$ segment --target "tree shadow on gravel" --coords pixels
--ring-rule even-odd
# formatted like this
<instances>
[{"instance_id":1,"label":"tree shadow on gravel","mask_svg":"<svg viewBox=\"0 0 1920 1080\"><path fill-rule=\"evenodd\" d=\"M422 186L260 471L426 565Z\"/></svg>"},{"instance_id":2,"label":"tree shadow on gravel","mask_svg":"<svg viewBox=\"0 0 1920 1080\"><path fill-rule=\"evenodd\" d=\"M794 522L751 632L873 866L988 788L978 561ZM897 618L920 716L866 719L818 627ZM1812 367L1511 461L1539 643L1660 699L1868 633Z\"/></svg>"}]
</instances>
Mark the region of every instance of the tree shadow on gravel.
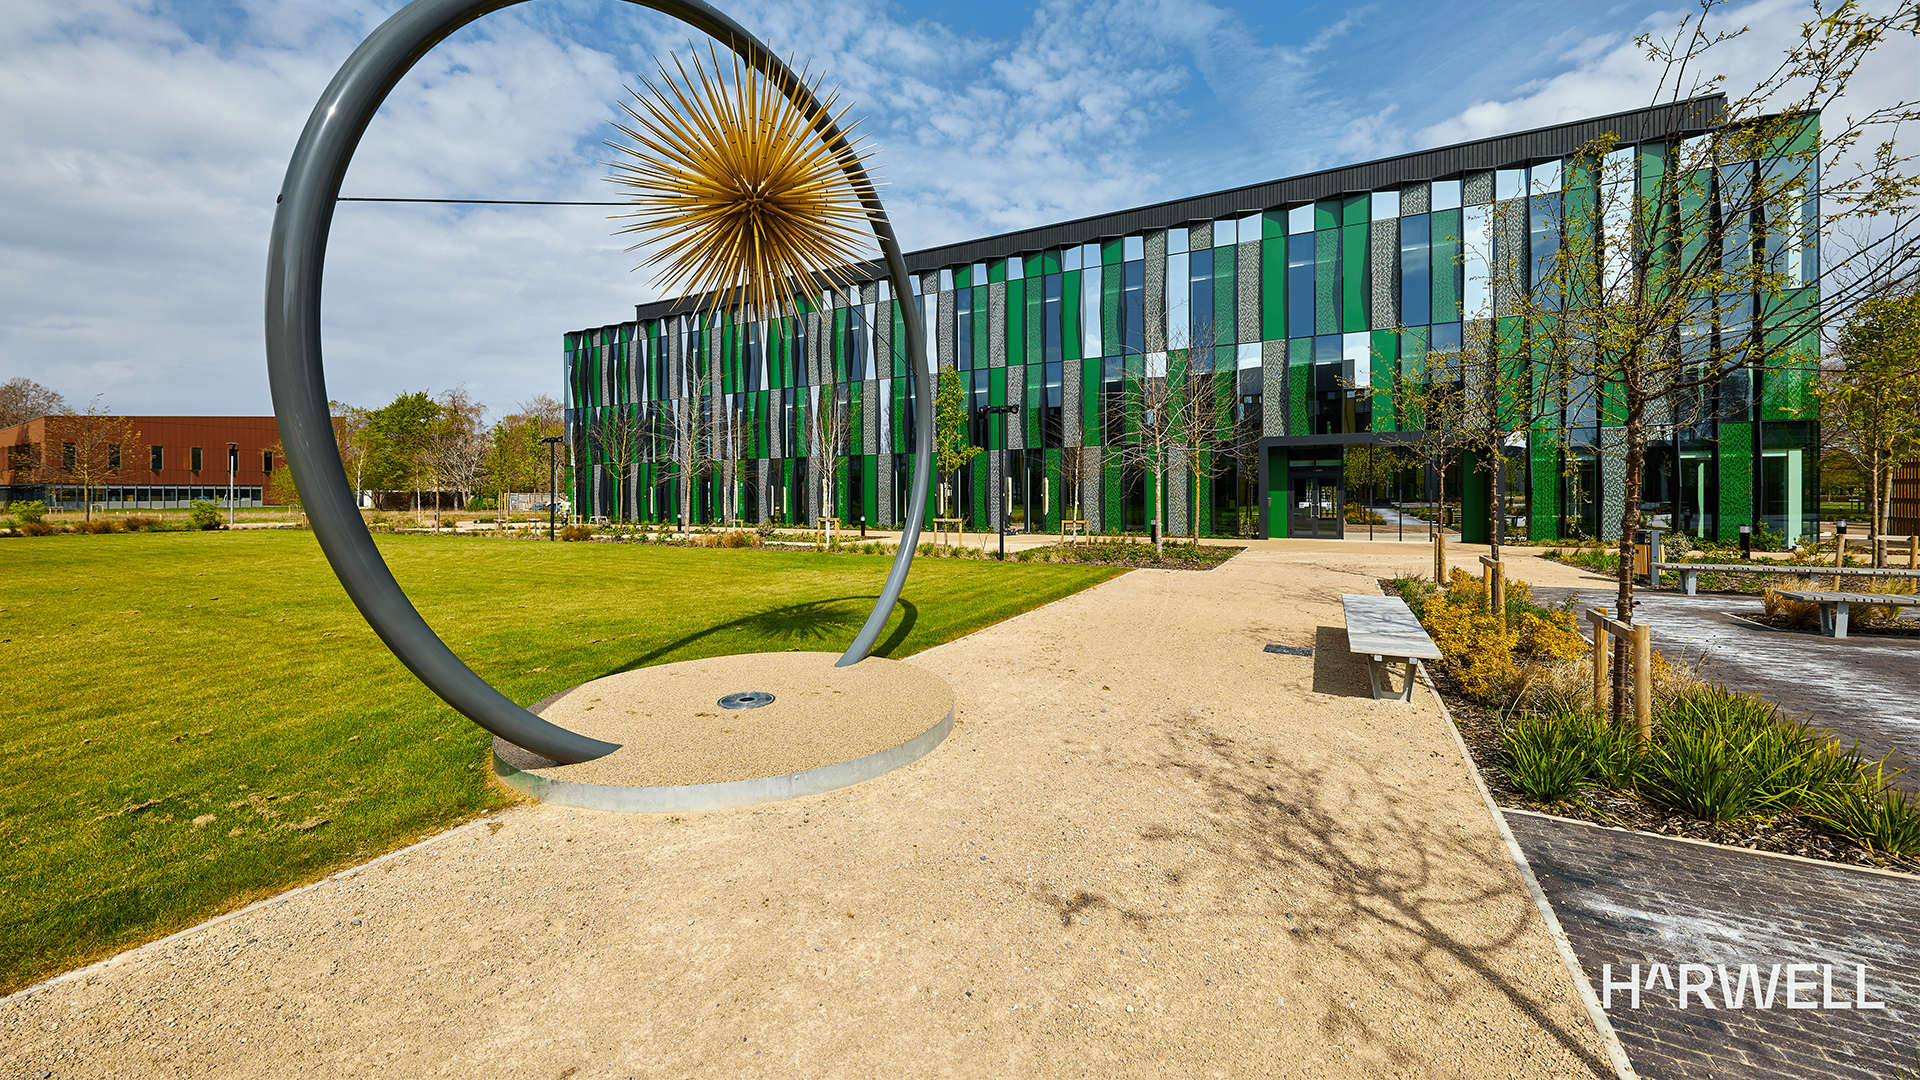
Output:
<instances>
[{"instance_id":1,"label":"tree shadow on gravel","mask_svg":"<svg viewBox=\"0 0 1920 1080\"><path fill-rule=\"evenodd\" d=\"M1200 781L1212 804L1211 829L1148 827L1141 835L1149 843L1179 840L1258 878L1297 873L1332 895L1333 903L1287 921L1288 902L1275 892L1263 914L1291 928L1307 922L1298 932L1415 999L1443 998L1451 1010L1470 1007L1446 973L1455 966L1473 973L1599 1076L1612 1076L1612 1068L1584 1044L1585 1027L1571 1029L1550 1014L1544 1003L1496 969L1489 956L1512 947L1538 918L1503 847L1429 819L1420 801L1396 793L1401 778L1380 777L1373 787L1385 805L1361 814L1324 797L1373 773L1350 780L1284 760L1282 748L1264 739L1235 739L1210 729L1212 722L1191 715L1165 721L1165 751L1156 767ZM1335 1006L1321 1022L1326 1035L1361 1039L1410 1066L1419 1064L1392 1031L1373 1028L1358 1011ZM1515 914L1504 927L1487 927L1480 912L1495 900L1515 904ZM1370 941L1344 932L1368 923L1387 932L1386 941ZM1326 649L1336 637L1344 658L1345 632L1323 626L1316 645ZM1330 675L1343 688L1351 681L1336 665Z\"/></svg>"}]
</instances>

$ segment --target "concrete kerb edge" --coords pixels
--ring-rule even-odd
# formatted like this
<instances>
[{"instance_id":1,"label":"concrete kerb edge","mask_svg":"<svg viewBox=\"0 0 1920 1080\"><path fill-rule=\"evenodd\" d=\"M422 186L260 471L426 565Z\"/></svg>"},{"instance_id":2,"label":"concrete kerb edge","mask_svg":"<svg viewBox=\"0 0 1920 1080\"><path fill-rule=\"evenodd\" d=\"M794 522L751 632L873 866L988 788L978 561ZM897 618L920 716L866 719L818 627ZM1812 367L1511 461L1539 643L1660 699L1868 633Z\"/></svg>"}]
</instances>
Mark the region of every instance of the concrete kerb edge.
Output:
<instances>
[{"instance_id":1,"label":"concrete kerb edge","mask_svg":"<svg viewBox=\"0 0 1920 1080\"><path fill-rule=\"evenodd\" d=\"M1525 809L1509 808L1502 811L1555 822L1655 838L1661 840L1710 848L1725 853L1766 857L1823 869L1856 872L1892 878L1909 883L1920 882L1920 875L1879 867L1864 866L1796 855L1789 853L1737 847L1688 837L1675 836L1613 826Z\"/></svg>"},{"instance_id":2,"label":"concrete kerb edge","mask_svg":"<svg viewBox=\"0 0 1920 1080\"><path fill-rule=\"evenodd\" d=\"M1619 1080L1639 1080L1638 1075L1580 964L1571 944L1518 843L1504 819L1502 810L1491 795L1442 697L1427 676L1422 664L1420 682L1432 696L1481 797L1546 925L1550 936L1585 1006L1591 1022L1600 1036Z\"/></svg>"},{"instance_id":3,"label":"concrete kerb edge","mask_svg":"<svg viewBox=\"0 0 1920 1080\"><path fill-rule=\"evenodd\" d=\"M349 878L391 860L401 858L476 828L499 815L500 811L495 811L363 863L357 863L312 882L260 900L233 911L217 915L158 939L135 946L80 968L65 972L0 998L0 1004L11 1002L69 981L85 978L149 950L159 949L179 939L246 916L268 907L284 904L294 897L333 882Z\"/></svg>"},{"instance_id":4,"label":"concrete kerb edge","mask_svg":"<svg viewBox=\"0 0 1920 1080\"><path fill-rule=\"evenodd\" d=\"M952 729L955 709L950 708L942 719L928 729L898 745L846 761L797 773L706 784L647 786L602 785L556 780L518 769L493 754L494 772L504 784L541 802L578 809L631 813L695 812L736 808L822 794L873 779L920 760L944 741Z\"/></svg>"}]
</instances>

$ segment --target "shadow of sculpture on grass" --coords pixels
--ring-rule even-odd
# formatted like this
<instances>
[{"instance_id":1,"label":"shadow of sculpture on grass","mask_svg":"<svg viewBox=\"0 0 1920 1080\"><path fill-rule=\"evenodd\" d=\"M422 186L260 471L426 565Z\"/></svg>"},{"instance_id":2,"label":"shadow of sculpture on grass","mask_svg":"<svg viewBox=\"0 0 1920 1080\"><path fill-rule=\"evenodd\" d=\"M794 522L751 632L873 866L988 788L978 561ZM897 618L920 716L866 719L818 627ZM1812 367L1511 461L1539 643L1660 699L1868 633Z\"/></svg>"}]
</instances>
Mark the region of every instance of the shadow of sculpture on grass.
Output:
<instances>
[{"instance_id":1,"label":"shadow of sculpture on grass","mask_svg":"<svg viewBox=\"0 0 1920 1080\"><path fill-rule=\"evenodd\" d=\"M757 646L748 652L811 651L833 651L829 642L843 638L865 620L869 609L859 605L874 603L877 595L852 595L781 605L709 626L662 644L596 677L601 678L650 666L680 652L707 644L721 646L716 650L680 659L699 659L740 654L726 650L723 635L738 633ZM905 642L918 620L918 609L912 602L903 598L896 603L902 614L889 635L872 650L871 655L887 658Z\"/></svg>"}]
</instances>

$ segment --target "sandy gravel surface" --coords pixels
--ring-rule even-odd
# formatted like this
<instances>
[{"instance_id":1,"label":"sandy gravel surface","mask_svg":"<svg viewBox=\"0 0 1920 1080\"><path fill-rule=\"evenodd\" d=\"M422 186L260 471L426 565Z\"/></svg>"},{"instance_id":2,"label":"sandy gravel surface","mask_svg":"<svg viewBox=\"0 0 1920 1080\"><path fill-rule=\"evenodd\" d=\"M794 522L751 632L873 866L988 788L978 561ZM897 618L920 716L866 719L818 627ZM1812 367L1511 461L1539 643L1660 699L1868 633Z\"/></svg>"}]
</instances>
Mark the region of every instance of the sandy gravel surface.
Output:
<instances>
[{"instance_id":1,"label":"sandy gravel surface","mask_svg":"<svg viewBox=\"0 0 1920 1080\"><path fill-rule=\"evenodd\" d=\"M537 806L514 809L342 878L134 953L0 1007L0 1075L11 1076L997 1076L1561 1077L1610 1075L1575 991L1430 698L1406 706L1371 700L1363 667L1345 652L1337 596L1419 563L1415 550L1309 543L1250 550L1215 572L1140 571L914 658L958 693L957 725L945 745L912 766L848 789L771 806L677 816L628 816ZM1312 659L1264 653L1267 642L1319 646Z\"/></svg>"},{"instance_id":2,"label":"sandy gravel surface","mask_svg":"<svg viewBox=\"0 0 1920 1080\"><path fill-rule=\"evenodd\" d=\"M621 744L614 754L564 766L495 740L495 748L509 763L551 779L580 783L642 786L700 784L785 775L849 761L905 743L939 723L952 709L954 693L941 678L914 664L881 658L837 669L838 653L788 652L713 658L645 668L592 681L537 709L543 718L584 735ZM771 692L774 702L751 710L728 710L716 704L724 695L747 691Z\"/></svg>"}]
</instances>

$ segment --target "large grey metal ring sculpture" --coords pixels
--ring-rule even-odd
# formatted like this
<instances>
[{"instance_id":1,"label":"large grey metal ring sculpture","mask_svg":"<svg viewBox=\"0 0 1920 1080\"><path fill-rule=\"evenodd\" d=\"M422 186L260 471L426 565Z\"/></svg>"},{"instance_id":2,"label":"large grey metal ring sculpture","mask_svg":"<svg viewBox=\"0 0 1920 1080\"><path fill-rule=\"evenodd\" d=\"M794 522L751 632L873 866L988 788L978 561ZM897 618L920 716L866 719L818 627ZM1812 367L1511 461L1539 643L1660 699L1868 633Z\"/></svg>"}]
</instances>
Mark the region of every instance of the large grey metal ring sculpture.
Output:
<instances>
[{"instance_id":1,"label":"large grey metal ring sculpture","mask_svg":"<svg viewBox=\"0 0 1920 1080\"><path fill-rule=\"evenodd\" d=\"M506 741L559 762L577 762L608 754L619 747L548 723L506 698L459 660L411 605L378 552L347 484L330 416L322 366L321 307L324 257L336 198L356 145L390 90L438 42L480 17L525 0L414 0L379 26L347 60L316 105L291 158L274 219L268 260L265 327L269 374L279 432L314 533L348 595L386 645L423 683L465 716ZM903 318L918 415L914 479L902 543L871 615L836 666L848 666L866 657L893 609L910 568L927 502L932 462L933 385L927 369L922 322L897 241L872 181L856 161L845 169L873 225ZM729 47L769 78L814 120L815 133L838 149L847 139L796 75L758 39L702 0L628 0L677 18Z\"/></svg>"}]
</instances>

